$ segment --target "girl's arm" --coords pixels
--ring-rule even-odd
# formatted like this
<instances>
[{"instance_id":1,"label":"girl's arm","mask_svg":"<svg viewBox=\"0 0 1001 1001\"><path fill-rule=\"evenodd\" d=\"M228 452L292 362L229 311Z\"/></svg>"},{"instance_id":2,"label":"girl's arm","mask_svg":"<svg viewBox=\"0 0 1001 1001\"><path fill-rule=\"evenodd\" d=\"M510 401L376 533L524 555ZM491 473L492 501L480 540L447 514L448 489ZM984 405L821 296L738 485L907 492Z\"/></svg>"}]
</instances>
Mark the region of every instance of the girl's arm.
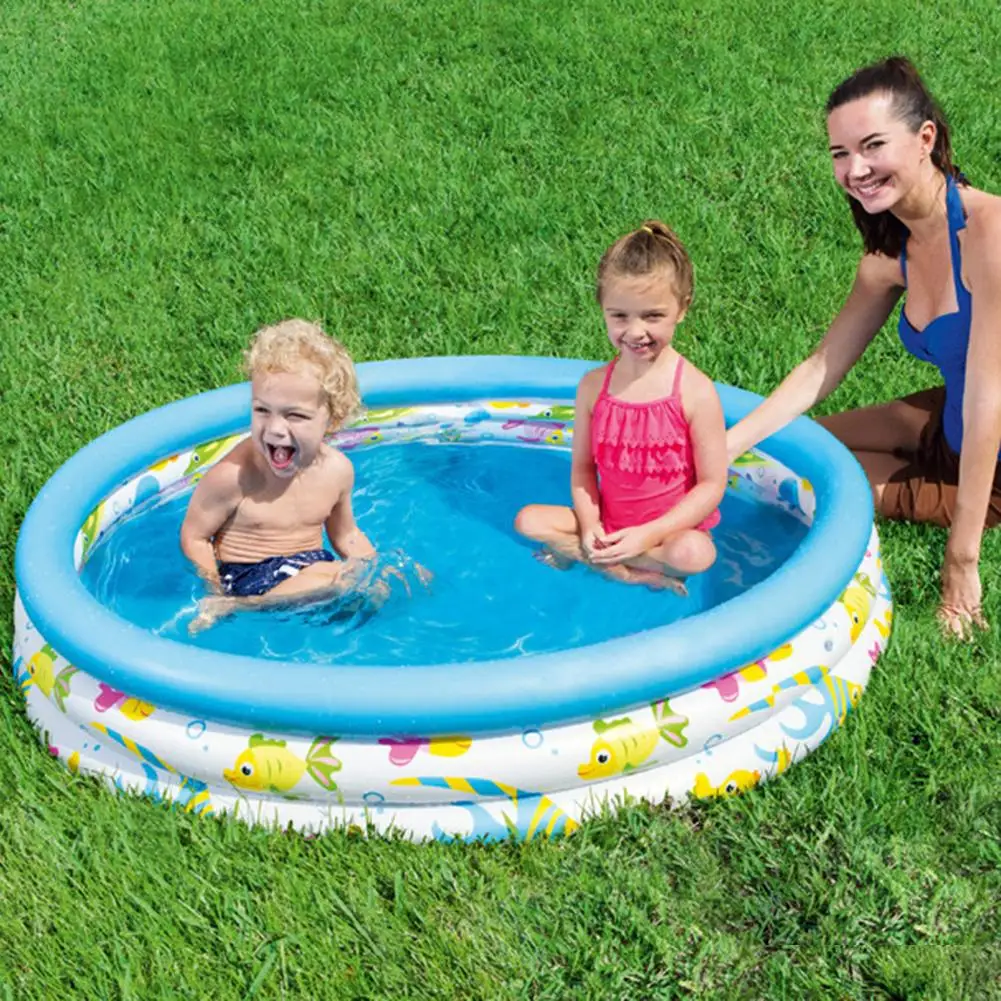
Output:
<instances>
[{"instance_id":1,"label":"girl's arm","mask_svg":"<svg viewBox=\"0 0 1001 1001\"><path fill-rule=\"evenodd\" d=\"M970 620L983 624L980 608L981 592L978 568L981 540L992 489L1001 437L1001 208L968 226L965 257L967 274L972 296L972 317L963 400L963 432L956 506L945 552L940 618L951 631L962 634Z\"/></svg>"},{"instance_id":2,"label":"girl's arm","mask_svg":"<svg viewBox=\"0 0 1001 1001\"><path fill-rule=\"evenodd\" d=\"M325 527L332 546L339 556L345 559L368 558L375 555L376 551L369 539L356 523L353 513L352 502L352 494L354 483L354 473L353 466L348 458L341 453L335 453L334 457L337 464L337 478L340 491L326 520Z\"/></svg>"},{"instance_id":3,"label":"girl's arm","mask_svg":"<svg viewBox=\"0 0 1001 1001\"><path fill-rule=\"evenodd\" d=\"M235 511L241 498L239 486L239 464L227 457L210 469L199 482L190 500L180 532L180 544L183 553L194 565L200 575L213 590L219 590L220 586L213 540Z\"/></svg>"},{"instance_id":4,"label":"girl's arm","mask_svg":"<svg viewBox=\"0 0 1001 1001\"><path fill-rule=\"evenodd\" d=\"M727 435L727 452L731 460L777 431L827 397L840 383L887 320L902 292L899 261L870 253L861 259L851 292L820 344L809 357L791 372L763 403L730 429Z\"/></svg>"},{"instance_id":5,"label":"girl's arm","mask_svg":"<svg viewBox=\"0 0 1001 1001\"><path fill-rule=\"evenodd\" d=\"M720 399L712 381L701 372L686 372L685 385L687 417L689 421L696 473L696 484L677 505L663 516L650 524L650 531L656 538L651 547L675 532L696 527L717 509L723 498L727 486L728 467L726 445L726 430Z\"/></svg>"},{"instance_id":6,"label":"girl's arm","mask_svg":"<svg viewBox=\"0 0 1001 1001\"><path fill-rule=\"evenodd\" d=\"M601 368L588 373L581 379L576 392L571 475L571 492L573 508L578 520L582 539L589 534L601 533L599 498L597 476L591 449L591 413L605 370Z\"/></svg>"}]
</instances>

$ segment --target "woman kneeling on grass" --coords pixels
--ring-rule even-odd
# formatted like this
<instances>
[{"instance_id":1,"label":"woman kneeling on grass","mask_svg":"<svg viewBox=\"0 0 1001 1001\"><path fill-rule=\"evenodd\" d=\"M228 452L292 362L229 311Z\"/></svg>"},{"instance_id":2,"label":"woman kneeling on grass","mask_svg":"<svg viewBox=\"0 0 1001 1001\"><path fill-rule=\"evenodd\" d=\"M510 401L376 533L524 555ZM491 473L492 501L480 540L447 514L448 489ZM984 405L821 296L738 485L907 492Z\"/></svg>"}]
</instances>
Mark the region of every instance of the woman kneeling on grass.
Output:
<instances>
[{"instance_id":1,"label":"woman kneeling on grass","mask_svg":"<svg viewBox=\"0 0 1001 1001\"><path fill-rule=\"evenodd\" d=\"M827 397L855 364L905 292L898 333L907 351L939 368L945 386L922 390L902 399L820 418L821 423L851 449L867 474L878 513L887 518L937 524L949 529L943 567L939 619L948 632L966 636L972 623L985 629L978 564L983 529L1001 523L1001 248L1001 199L973 188L953 164L948 129L944 118L910 62L898 56L858 71L834 90L825 107L835 178L845 190L865 248L851 293L814 353L791 372L770 397L728 432L728 454L733 458Z\"/></svg>"}]
</instances>

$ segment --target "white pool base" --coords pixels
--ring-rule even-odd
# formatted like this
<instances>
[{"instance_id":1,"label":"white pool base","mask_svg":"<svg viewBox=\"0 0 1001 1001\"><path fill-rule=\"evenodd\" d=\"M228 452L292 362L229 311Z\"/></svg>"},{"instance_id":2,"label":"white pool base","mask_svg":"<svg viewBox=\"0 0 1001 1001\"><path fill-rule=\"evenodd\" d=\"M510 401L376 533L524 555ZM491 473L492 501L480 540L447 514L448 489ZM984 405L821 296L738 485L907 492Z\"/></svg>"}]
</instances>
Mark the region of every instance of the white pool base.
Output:
<instances>
[{"instance_id":1,"label":"white pool base","mask_svg":"<svg viewBox=\"0 0 1001 1001\"><path fill-rule=\"evenodd\" d=\"M389 735L334 739L263 733L175 713L117 693L56 655L29 621L19 600L16 607L15 676L26 692L27 712L50 750L74 772L99 776L116 790L139 794L203 816L228 814L245 822L317 833L334 828L401 834L414 839L535 838L567 834L598 810L630 800L679 804L691 796L720 796L743 791L782 772L816 748L839 727L856 704L889 635L891 608L874 533L858 576L881 582L861 629L841 601L776 653L709 684L669 697L669 706L641 705L595 720L492 736L448 735L407 740ZM241 762L277 780L256 790L240 786L255 779L240 773ZM592 781L581 777L588 767L598 774Z\"/></svg>"}]
</instances>

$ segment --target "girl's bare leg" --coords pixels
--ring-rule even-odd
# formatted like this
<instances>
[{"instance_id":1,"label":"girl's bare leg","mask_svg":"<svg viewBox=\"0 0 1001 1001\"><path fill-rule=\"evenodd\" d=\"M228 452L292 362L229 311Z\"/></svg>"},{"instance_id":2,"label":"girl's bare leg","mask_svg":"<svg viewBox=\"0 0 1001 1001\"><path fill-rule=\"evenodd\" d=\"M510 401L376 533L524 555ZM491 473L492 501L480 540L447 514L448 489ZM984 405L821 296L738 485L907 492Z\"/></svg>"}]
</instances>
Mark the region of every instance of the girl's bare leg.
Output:
<instances>
[{"instance_id":1,"label":"girl's bare leg","mask_svg":"<svg viewBox=\"0 0 1001 1001\"><path fill-rule=\"evenodd\" d=\"M524 507L517 514L514 525L516 531L527 538L541 543L559 555L576 562L587 562L587 557L582 548L579 523L572 508L560 505L542 505L536 504Z\"/></svg>"},{"instance_id":2,"label":"girl's bare leg","mask_svg":"<svg viewBox=\"0 0 1001 1001\"><path fill-rule=\"evenodd\" d=\"M541 543L554 553L568 560L582 563L613 579L630 583L648 583L648 574L642 571L635 571L623 564L615 565L597 565L592 563L582 547L579 524L575 513L572 508L556 505L530 505L519 511L515 521L515 529L525 537Z\"/></svg>"},{"instance_id":3,"label":"girl's bare leg","mask_svg":"<svg viewBox=\"0 0 1001 1001\"><path fill-rule=\"evenodd\" d=\"M687 595L687 589L681 578L704 572L712 566L716 558L716 548L709 533L696 529L680 531L672 535L645 555L629 561L627 565L636 572L644 574L643 583L670 589L682 596Z\"/></svg>"},{"instance_id":4,"label":"girl's bare leg","mask_svg":"<svg viewBox=\"0 0 1001 1001\"><path fill-rule=\"evenodd\" d=\"M529 505L519 512L515 521L515 528L521 534L548 547L551 551L569 560L582 563L613 579L624 582L674 590L683 595L687 593L682 583L673 577L665 576L663 562L642 557L636 561L620 564L598 565L591 562L582 548L578 521L573 509L565 506L549 505Z\"/></svg>"}]
</instances>

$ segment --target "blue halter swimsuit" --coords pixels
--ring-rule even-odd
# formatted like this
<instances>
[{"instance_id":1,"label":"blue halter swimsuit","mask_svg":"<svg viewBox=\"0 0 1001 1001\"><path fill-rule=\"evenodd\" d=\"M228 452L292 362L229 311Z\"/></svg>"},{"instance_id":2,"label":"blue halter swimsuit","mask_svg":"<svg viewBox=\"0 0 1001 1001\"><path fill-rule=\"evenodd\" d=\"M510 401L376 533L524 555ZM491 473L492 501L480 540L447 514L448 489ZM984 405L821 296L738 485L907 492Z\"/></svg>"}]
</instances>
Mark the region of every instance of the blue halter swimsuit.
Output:
<instances>
[{"instance_id":1,"label":"blue halter swimsuit","mask_svg":"<svg viewBox=\"0 0 1001 1001\"><path fill-rule=\"evenodd\" d=\"M972 306L971 292L963 285L959 232L966 227L966 219L956 180L950 176L947 180L946 199L953 279L958 307L956 311L936 317L920 332L907 319L906 302L901 310L898 327L900 339L908 352L917 358L934 364L940 370L944 383L945 400L942 414L942 429L949 448L958 455L961 449L963 433L963 402L968 350L971 328ZM905 284L907 280L906 242L900 256Z\"/></svg>"}]
</instances>

